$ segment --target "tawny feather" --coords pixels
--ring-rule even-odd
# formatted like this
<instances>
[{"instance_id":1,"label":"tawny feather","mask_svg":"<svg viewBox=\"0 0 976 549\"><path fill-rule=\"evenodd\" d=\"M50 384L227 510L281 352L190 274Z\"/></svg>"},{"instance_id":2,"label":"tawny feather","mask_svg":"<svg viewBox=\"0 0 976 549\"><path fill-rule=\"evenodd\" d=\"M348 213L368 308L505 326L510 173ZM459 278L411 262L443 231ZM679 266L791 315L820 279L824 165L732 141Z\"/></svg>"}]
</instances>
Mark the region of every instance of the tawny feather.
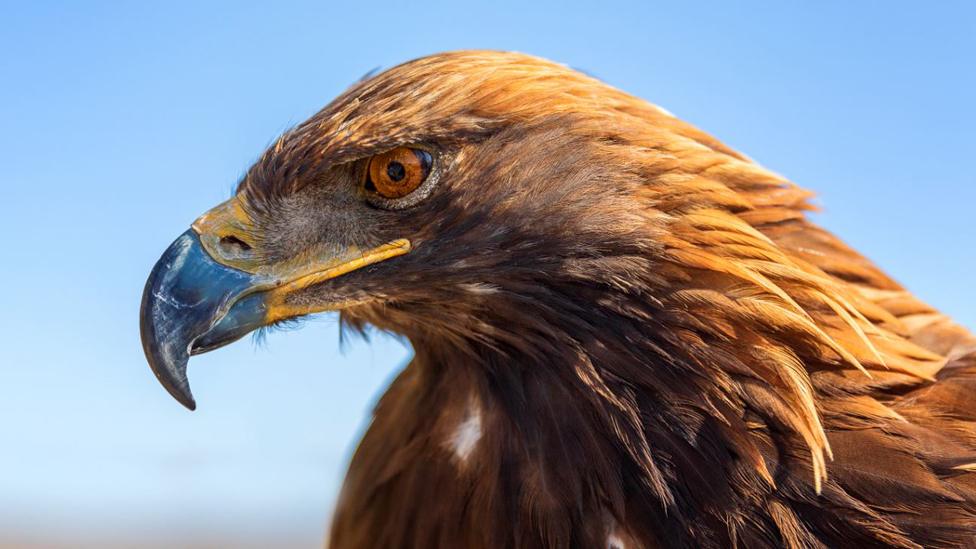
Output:
<instances>
[{"instance_id":1,"label":"tawny feather","mask_svg":"<svg viewBox=\"0 0 976 549\"><path fill-rule=\"evenodd\" d=\"M319 291L360 296L342 315L347 326L373 325L408 336L417 355L384 396L352 462L331 532L334 548L383 547L960 547L976 540L976 342L972 334L907 292L864 257L806 218L811 194L657 107L567 68L528 55L491 52L457 52L418 59L356 84L310 120L282 136L249 172L240 190L255 217L273 217L279 204L395 145L427 144L442 152L439 188L408 212L385 215L378 230L413 241L414 251L367 274L355 273ZM460 468L445 442L472 401L480 403L480 436Z\"/></svg>"}]
</instances>

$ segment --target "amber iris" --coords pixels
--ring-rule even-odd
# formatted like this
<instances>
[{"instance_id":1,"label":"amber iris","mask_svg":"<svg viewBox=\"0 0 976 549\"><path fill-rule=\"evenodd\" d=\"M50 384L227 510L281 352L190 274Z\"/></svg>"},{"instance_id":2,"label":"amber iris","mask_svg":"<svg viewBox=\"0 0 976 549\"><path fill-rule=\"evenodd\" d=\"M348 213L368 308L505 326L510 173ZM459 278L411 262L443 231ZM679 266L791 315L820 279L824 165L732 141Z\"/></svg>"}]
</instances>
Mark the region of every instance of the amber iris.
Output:
<instances>
[{"instance_id":1,"label":"amber iris","mask_svg":"<svg viewBox=\"0 0 976 549\"><path fill-rule=\"evenodd\" d=\"M432 160L431 155L425 151L408 147L399 147L375 156L370 159L367 174L366 188L386 198L394 199L403 197L408 195L421 185L428 176L431 168Z\"/></svg>"}]
</instances>

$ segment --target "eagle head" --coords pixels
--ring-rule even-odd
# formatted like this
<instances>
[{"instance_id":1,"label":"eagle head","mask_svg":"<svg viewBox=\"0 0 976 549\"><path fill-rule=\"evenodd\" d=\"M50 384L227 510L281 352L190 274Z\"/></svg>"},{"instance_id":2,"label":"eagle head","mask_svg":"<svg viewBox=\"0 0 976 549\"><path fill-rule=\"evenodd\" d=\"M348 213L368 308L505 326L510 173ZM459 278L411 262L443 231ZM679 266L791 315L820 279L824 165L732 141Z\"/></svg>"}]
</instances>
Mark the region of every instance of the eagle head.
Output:
<instances>
[{"instance_id":1,"label":"eagle head","mask_svg":"<svg viewBox=\"0 0 976 549\"><path fill-rule=\"evenodd\" d=\"M481 343L518 353L545 354L589 330L603 329L579 313L595 304L601 285L612 285L625 292L644 292L654 276L651 264L666 245L667 215L653 208L655 198L646 185L649 177L671 173L686 151L667 149L676 136L683 146L709 151L717 144L660 110L567 67L522 54L477 51L442 54L410 62L359 82L310 119L280 137L246 173L233 198L202 215L162 256L147 282L142 307L142 340L149 362L162 384L185 406L194 407L185 372L188 356L220 347L260 327L322 311L341 311L343 321L354 326L373 325L405 335L413 341L449 342L466 348Z\"/></svg>"}]
</instances>

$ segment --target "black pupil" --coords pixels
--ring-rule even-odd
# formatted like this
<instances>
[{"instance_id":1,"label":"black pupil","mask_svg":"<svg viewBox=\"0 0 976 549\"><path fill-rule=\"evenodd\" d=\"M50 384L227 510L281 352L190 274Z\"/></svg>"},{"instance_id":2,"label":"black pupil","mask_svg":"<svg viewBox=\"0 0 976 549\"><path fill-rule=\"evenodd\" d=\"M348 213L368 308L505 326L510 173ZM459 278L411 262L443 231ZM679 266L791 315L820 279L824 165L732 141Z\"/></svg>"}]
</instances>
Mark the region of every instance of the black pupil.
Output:
<instances>
[{"instance_id":1,"label":"black pupil","mask_svg":"<svg viewBox=\"0 0 976 549\"><path fill-rule=\"evenodd\" d=\"M395 161L391 161L387 166L386 172L391 181L397 182L401 181L405 177L406 173L405 168L401 162Z\"/></svg>"}]
</instances>

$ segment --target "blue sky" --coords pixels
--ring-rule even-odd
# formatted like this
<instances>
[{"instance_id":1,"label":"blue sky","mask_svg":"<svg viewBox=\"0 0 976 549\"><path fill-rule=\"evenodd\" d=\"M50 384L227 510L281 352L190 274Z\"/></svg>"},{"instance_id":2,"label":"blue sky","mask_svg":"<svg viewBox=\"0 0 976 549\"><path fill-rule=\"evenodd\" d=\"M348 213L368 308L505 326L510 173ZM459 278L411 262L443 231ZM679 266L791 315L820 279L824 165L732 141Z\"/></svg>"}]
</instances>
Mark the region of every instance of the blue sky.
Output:
<instances>
[{"instance_id":1,"label":"blue sky","mask_svg":"<svg viewBox=\"0 0 976 549\"><path fill-rule=\"evenodd\" d=\"M193 360L189 371L200 409L187 413L157 385L144 360L138 337L139 299L147 273L163 249L201 212L228 197L237 178L277 134L310 115L366 72L433 52L463 48L517 49L572 65L663 106L817 193L826 211L817 218L924 298L970 326L976 326L974 210L976 8L969 2L855 2L681 3L677 2L493 3L491 9L454 2L359 2L359 7L297 2L132 4L23 2L0 5L0 229L4 238L0 264L0 385L6 392L0 403L0 542L26 539L102 543L97 540L284 540L298 547L318 547L346 461L376 394L410 355L409 346L387 337L351 342L341 353L335 317L325 316L294 332L273 334L263 347L244 342Z\"/></svg>"}]
</instances>

